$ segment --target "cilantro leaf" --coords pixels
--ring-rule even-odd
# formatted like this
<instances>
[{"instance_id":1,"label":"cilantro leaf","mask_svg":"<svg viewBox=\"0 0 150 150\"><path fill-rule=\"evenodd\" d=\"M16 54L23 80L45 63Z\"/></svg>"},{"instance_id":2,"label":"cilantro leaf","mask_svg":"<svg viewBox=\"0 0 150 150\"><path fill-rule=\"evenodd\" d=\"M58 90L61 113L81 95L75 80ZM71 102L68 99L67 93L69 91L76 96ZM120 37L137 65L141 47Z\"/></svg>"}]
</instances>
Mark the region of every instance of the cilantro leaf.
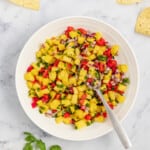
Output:
<instances>
[{"instance_id":1,"label":"cilantro leaf","mask_svg":"<svg viewBox=\"0 0 150 150\"><path fill-rule=\"evenodd\" d=\"M23 150L33 150L33 148L31 144L30 143L26 143L23 148Z\"/></svg>"},{"instance_id":2,"label":"cilantro leaf","mask_svg":"<svg viewBox=\"0 0 150 150\"><path fill-rule=\"evenodd\" d=\"M40 149L38 150L46 150L46 147L44 142L40 139L41 140L37 140L36 143L36 147Z\"/></svg>"},{"instance_id":3,"label":"cilantro leaf","mask_svg":"<svg viewBox=\"0 0 150 150\"><path fill-rule=\"evenodd\" d=\"M122 80L122 84L126 85L130 83L130 82L129 78L125 78Z\"/></svg>"},{"instance_id":4,"label":"cilantro leaf","mask_svg":"<svg viewBox=\"0 0 150 150\"><path fill-rule=\"evenodd\" d=\"M62 150L60 146L58 145L52 145L49 150Z\"/></svg>"}]
</instances>

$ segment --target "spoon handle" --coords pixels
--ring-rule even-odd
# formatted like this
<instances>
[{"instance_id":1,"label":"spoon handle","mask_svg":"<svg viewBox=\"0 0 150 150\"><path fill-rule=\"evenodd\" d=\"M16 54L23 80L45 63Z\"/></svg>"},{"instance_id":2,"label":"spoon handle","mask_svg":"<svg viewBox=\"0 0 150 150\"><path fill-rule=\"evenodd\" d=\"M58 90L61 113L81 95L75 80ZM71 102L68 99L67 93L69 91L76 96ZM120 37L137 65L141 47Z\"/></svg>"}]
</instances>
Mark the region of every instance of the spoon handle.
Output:
<instances>
[{"instance_id":1,"label":"spoon handle","mask_svg":"<svg viewBox=\"0 0 150 150\"><path fill-rule=\"evenodd\" d=\"M95 89L96 92L98 96L99 96L103 103L110 118L112 124L117 134L120 139L121 143L124 145L125 149L127 149L131 147L132 147L132 145L130 139L129 139L127 134L123 127L121 125L118 119L107 103L103 97L102 93L97 89Z\"/></svg>"}]
</instances>

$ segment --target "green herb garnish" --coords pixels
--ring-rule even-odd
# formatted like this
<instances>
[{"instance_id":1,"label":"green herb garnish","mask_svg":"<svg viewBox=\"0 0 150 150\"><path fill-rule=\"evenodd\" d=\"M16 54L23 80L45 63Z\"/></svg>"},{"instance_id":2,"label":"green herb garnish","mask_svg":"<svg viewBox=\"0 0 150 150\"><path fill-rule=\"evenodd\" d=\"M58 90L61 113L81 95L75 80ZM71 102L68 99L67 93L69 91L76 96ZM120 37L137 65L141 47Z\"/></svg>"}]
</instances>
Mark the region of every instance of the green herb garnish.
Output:
<instances>
[{"instance_id":1,"label":"green herb garnish","mask_svg":"<svg viewBox=\"0 0 150 150\"><path fill-rule=\"evenodd\" d=\"M24 132L25 136L26 136L25 139L26 143L23 148L23 150L34 150L35 148L41 150L46 150L46 147L44 142L40 139L38 139L30 133L28 132Z\"/></svg>"},{"instance_id":2,"label":"green herb garnish","mask_svg":"<svg viewBox=\"0 0 150 150\"><path fill-rule=\"evenodd\" d=\"M61 150L61 147L58 145L54 145L50 147L49 150Z\"/></svg>"},{"instance_id":3,"label":"green herb garnish","mask_svg":"<svg viewBox=\"0 0 150 150\"><path fill-rule=\"evenodd\" d=\"M44 142L40 139L37 139L33 134L28 132L24 132L25 138L26 143L25 144L23 148L23 150L46 150L46 146ZM51 150L61 150L61 147L58 145L53 145L48 149Z\"/></svg>"},{"instance_id":4,"label":"green herb garnish","mask_svg":"<svg viewBox=\"0 0 150 150\"><path fill-rule=\"evenodd\" d=\"M98 57L97 55L97 59L101 61L106 61L107 59L107 57L103 55L99 55Z\"/></svg>"},{"instance_id":5,"label":"green herb garnish","mask_svg":"<svg viewBox=\"0 0 150 150\"><path fill-rule=\"evenodd\" d=\"M126 85L130 83L130 82L129 78L125 78L122 80L122 84Z\"/></svg>"}]
</instances>

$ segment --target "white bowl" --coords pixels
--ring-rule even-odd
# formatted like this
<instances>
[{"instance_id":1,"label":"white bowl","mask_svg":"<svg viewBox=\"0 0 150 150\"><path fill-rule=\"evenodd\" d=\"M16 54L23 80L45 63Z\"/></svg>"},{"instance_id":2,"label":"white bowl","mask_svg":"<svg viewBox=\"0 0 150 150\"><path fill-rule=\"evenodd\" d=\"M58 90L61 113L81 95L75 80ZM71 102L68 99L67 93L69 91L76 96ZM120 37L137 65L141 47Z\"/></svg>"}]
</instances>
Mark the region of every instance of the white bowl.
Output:
<instances>
[{"instance_id":1,"label":"white bowl","mask_svg":"<svg viewBox=\"0 0 150 150\"><path fill-rule=\"evenodd\" d=\"M122 36L118 31L111 26L103 22L96 19L85 17L68 17L70 18L65 18L54 21L47 24L43 27L38 30L29 40L24 47L19 57L16 70L16 87L20 103L25 112L30 119L40 128L46 132L54 136L64 139L77 141L93 139L94 138L99 137L111 131L112 130L112 126L109 119L103 123L95 123L88 127L80 130L74 130L71 126L62 124L56 124L54 118L48 118L41 114L36 110L31 108L30 102L32 102L28 96L28 90L24 78L24 74L29 64L35 60L35 53L39 48L40 44L44 42L47 38L61 34L65 30L67 26L82 27L87 29L93 32L97 31L101 32L106 40L111 44L115 43L119 44L121 48L119 53L118 60L120 63L124 63L129 66L129 70L128 75L131 81L131 82L126 93L126 99L125 103L121 105L114 110L120 121L122 121L127 115L135 102L135 97L137 92L139 80L138 74L139 76L137 65L134 54L129 44Z\"/></svg>"}]
</instances>

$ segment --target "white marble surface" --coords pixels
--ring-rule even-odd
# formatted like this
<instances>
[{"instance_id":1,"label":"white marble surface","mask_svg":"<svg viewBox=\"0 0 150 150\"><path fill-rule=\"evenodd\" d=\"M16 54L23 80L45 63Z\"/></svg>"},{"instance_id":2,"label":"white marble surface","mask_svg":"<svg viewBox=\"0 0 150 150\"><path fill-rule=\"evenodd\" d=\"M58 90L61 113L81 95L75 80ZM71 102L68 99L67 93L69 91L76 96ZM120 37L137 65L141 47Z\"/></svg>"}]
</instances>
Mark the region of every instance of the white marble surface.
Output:
<instances>
[{"instance_id":1,"label":"white marble surface","mask_svg":"<svg viewBox=\"0 0 150 150\"><path fill-rule=\"evenodd\" d=\"M139 64L141 80L139 93L138 94L136 103L133 109L129 115L124 121L123 124L133 144L133 148L130 150L150 150L150 91L149 93L150 87L150 65L150 37L146 37L135 33L134 30L135 21L138 13L145 7L150 5L150 1L146 0L142 3L128 6L117 5L114 0L41 0L41 7L40 11L34 11L18 7L9 3L7 0L0 0L0 150L21 150L24 142L23 137L23 131L29 131L41 138L49 145L54 144L60 144L64 150L93 150L91 149L100 150L123 150L123 148L116 136L114 132L112 132L102 137L90 141L80 142L75 142L67 141L48 135L35 126L26 116L20 105L16 94L14 78L15 78L15 69L18 56L23 46L29 37L40 27L46 23L57 18L74 15L91 16L103 20L117 28L130 42L136 55Z\"/></svg>"}]
</instances>

